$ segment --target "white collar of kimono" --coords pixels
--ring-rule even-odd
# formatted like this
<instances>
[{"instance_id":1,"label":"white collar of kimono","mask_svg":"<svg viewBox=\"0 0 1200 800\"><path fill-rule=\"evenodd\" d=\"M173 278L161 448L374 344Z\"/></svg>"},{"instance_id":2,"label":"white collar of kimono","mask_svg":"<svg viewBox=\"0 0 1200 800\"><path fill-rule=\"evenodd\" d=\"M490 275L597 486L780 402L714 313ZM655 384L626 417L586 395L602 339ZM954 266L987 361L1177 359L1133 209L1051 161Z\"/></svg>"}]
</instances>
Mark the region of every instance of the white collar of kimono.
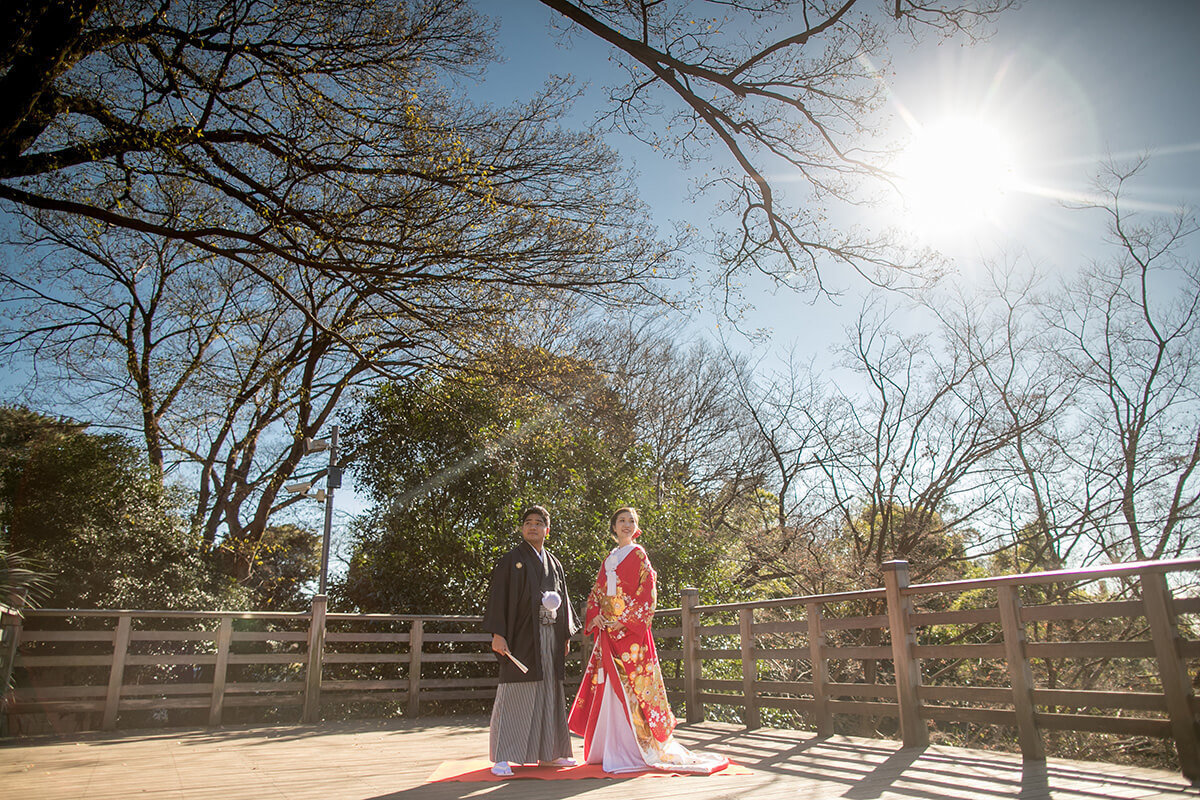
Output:
<instances>
[{"instance_id":1,"label":"white collar of kimono","mask_svg":"<svg viewBox=\"0 0 1200 800\"><path fill-rule=\"evenodd\" d=\"M546 559L546 552L544 547L540 550L534 547L527 542L524 542L539 558L542 563L543 567L545 567Z\"/></svg>"},{"instance_id":2,"label":"white collar of kimono","mask_svg":"<svg viewBox=\"0 0 1200 800\"><path fill-rule=\"evenodd\" d=\"M633 551L635 545L631 543L632 544L620 546L613 549L605 560L604 565L606 576L606 594L610 596L615 595L617 591L617 580L616 569L628 554Z\"/></svg>"}]
</instances>

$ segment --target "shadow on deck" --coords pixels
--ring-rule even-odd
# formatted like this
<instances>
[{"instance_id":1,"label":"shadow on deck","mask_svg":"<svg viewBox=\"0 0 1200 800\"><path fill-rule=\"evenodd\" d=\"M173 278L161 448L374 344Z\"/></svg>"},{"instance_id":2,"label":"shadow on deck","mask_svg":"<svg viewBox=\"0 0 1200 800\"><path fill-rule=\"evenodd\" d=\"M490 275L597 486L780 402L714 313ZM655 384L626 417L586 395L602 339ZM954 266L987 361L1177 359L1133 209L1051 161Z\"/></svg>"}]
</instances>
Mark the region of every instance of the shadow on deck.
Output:
<instances>
[{"instance_id":1,"label":"shadow on deck","mask_svg":"<svg viewBox=\"0 0 1200 800\"><path fill-rule=\"evenodd\" d=\"M459 800L480 796L492 800L549 800L581 796L592 798L752 798L759 800L842 798L849 800L980 800L987 798L1078 800L1151 800L1155 798L1200 798L1200 791L1176 772L1056 759L1023 764L1019 755L934 746L922 750L902 748L898 741L842 737L818 738L809 732L743 728L711 722L680 727L676 735L686 746L723 753L754 771L753 776L569 781L512 780L502 783L426 783L431 771L444 760L487 757L487 719L475 717L341 723L307 726L234 728L198 731L138 731L4 742L0 749L0 796L36 800L105 800L199 798L230 800L273 798L325 800ZM582 743L576 738L576 756L581 755Z\"/></svg>"}]
</instances>

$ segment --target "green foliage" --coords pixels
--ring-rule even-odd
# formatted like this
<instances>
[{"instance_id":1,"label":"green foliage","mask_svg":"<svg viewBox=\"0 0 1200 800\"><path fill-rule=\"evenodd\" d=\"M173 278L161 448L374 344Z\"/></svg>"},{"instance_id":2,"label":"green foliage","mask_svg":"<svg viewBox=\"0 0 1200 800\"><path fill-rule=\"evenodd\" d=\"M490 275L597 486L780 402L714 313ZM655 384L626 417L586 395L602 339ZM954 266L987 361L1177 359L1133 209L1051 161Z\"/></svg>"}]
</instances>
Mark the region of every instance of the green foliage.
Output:
<instances>
[{"instance_id":1,"label":"green foliage","mask_svg":"<svg viewBox=\"0 0 1200 800\"><path fill-rule=\"evenodd\" d=\"M359 485L365 487L375 506L359 521L349 573L338 590L340 606L397 613L479 613L494 560L521 540L515 529L520 508L535 503L545 505L553 515L548 546L564 562L570 590L578 604L587 595L600 561L613 544L608 533L608 514L622 504L642 508L643 542L660 574L660 594L665 605L676 605L680 586L700 584L715 590L720 584L716 542L698 529L699 513L681 485L656 488L649 450L632 442L620 405L593 374L566 361L558 378L579 390L560 394L570 399L556 402L522 384L474 378L453 381L426 379L404 385L388 384L364 400L349 428L348 445Z\"/></svg>"},{"instance_id":2,"label":"green foliage","mask_svg":"<svg viewBox=\"0 0 1200 800\"><path fill-rule=\"evenodd\" d=\"M633 504L641 510L639 521L644 534L637 540L647 551L658 576L659 607L678 607L681 603L681 590L687 586L699 589L701 603L730 602L746 598L731 579L731 565L726 556L731 540L707 529L695 496L680 482L674 482L662 497L646 496Z\"/></svg>"},{"instance_id":3,"label":"green foliage","mask_svg":"<svg viewBox=\"0 0 1200 800\"><path fill-rule=\"evenodd\" d=\"M17 608L36 606L45 593L49 576L39 568L39 563L24 552L11 549L4 534L0 534L0 604Z\"/></svg>"},{"instance_id":4,"label":"green foliage","mask_svg":"<svg viewBox=\"0 0 1200 800\"><path fill-rule=\"evenodd\" d=\"M251 607L257 610L287 610L302 611L310 608L313 587L320 575L321 537L312 531L293 524L269 525L260 537L252 539L225 537L216 551L214 564L225 576L234 574L239 563L249 564L249 577L239 582L240 587L248 593Z\"/></svg>"},{"instance_id":5,"label":"green foliage","mask_svg":"<svg viewBox=\"0 0 1200 800\"><path fill-rule=\"evenodd\" d=\"M141 608L199 608L215 606L221 587L212 578L176 510L179 499L148 474L142 453L118 436L86 433L83 425L49 418L23 409L0 406L0 529L14 548L25 551L51 574L43 604L54 607Z\"/></svg>"},{"instance_id":6,"label":"green foliage","mask_svg":"<svg viewBox=\"0 0 1200 800\"><path fill-rule=\"evenodd\" d=\"M882 563L896 559L908 560L914 583L936 582L982 576L982 570L972 565L965 551L976 533L968 527L948 524L941 509L913 508L891 503L879 508L866 507L848 524L845 536L849 543L853 568L861 572L865 587L883 585Z\"/></svg>"}]
</instances>

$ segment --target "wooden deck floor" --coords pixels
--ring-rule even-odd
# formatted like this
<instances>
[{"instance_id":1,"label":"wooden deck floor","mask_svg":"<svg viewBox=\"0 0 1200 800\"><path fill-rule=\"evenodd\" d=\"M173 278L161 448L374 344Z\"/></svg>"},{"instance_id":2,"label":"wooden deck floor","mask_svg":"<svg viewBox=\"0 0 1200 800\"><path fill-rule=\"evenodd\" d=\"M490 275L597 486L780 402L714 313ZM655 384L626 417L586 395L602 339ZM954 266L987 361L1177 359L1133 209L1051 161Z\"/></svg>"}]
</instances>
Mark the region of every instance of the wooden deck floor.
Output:
<instances>
[{"instance_id":1,"label":"wooden deck floor","mask_svg":"<svg viewBox=\"0 0 1200 800\"><path fill-rule=\"evenodd\" d=\"M444 718L311 726L235 728L199 731L140 731L0 743L0 799L9 800L128 800L132 798L219 800L466 800L553 800L559 798L657 798L787 800L842 798L849 800L979 800L990 798L1077 800L1138 800L1200 798L1200 792L1177 773L1053 759L1023 766L1019 756L943 747L905 751L898 742L841 737L817 739L811 733L765 729L753 731L716 723L680 727L677 736L687 746L724 753L755 771L750 777L688 777L624 780L512 780L502 783L426 783L430 774L443 760L487 757L487 719Z\"/></svg>"}]
</instances>

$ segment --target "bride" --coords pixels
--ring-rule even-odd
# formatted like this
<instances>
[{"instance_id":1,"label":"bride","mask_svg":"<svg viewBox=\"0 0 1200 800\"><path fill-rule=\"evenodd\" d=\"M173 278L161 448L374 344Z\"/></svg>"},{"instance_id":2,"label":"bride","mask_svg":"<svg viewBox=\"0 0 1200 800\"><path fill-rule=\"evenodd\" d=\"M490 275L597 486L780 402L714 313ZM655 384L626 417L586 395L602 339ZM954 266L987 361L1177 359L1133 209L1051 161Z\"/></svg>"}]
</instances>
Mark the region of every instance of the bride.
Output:
<instances>
[{"instance_id":1,"label":"bride","mask_svg":"<svg viewBox=\"0 0 1200 800\"><path fill-rule=\"evenodd\" d=\"M656 602L656 576L644 548L633 542L640 534L637 511L626 506L613 514L609 527L618 545L605 559L588 598L584 630L596 640L576 698L569 714L569 730L584 737L584 753L587 763L602 764L603 771L616 773L655 769L690 772L711 773L729 764L725 756L691 752L676 742L672 734L677 722L669 705L651 631Z\"/></svg>"}]
</instances>

